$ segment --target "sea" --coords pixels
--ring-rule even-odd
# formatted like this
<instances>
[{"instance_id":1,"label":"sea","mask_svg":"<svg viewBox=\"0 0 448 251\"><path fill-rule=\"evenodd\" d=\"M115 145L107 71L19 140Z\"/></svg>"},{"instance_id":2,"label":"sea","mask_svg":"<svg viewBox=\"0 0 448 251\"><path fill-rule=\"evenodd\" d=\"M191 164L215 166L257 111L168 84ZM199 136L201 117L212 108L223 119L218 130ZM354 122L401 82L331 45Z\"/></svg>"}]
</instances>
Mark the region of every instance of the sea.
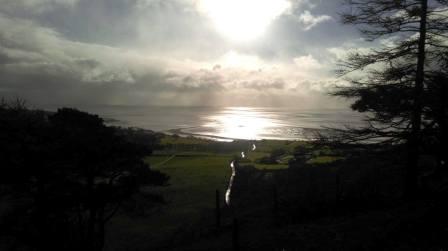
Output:
<instances>
[{"instance_id":1,"label":"sea","mask_svg":"<svg viewBox=\"0 0 448 251\"><path fill-rule=\"evenodd\" d=\"M268 139L287 140L309 140L316 136L316 133L326 132L330 128L359 127L364 124L363 115L347 109L332 109L308 110L286 107L179 107L145 106L123 106L103 105L89 106L77 105L76 108L91 113L100 115L110 125L125 127L135 127L170 134L177 134L181 136L193 136L225 141L237 139L256 140ZM44 110L55 111L59 106L45 106Z\"/></svg>"}]
</instances>

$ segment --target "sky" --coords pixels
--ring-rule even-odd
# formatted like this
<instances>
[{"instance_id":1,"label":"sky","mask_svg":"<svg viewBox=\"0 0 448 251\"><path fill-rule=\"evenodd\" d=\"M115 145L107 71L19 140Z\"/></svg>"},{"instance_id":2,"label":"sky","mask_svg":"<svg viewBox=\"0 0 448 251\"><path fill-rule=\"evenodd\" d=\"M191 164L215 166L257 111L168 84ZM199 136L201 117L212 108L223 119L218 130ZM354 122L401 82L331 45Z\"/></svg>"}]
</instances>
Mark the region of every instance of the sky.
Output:
<instances>
[{"instance_id":1,"label":"sky","mask_svg":"<svg viewBox=\"0 0 448 251\"><path fill-rule=\"evenodd\" d=\"M331 97L327 94L334 86L342 81L335 76L338 61L351 49L362 47L364 43L355 27L342 25L338 14L342 11L341 0L0 0L0 97L19 97L34 105L57 104L73 104L215 106L290 106L307 109L330 108L343 108L349 106L347 101Z\"/></svg>"}]
</instances>

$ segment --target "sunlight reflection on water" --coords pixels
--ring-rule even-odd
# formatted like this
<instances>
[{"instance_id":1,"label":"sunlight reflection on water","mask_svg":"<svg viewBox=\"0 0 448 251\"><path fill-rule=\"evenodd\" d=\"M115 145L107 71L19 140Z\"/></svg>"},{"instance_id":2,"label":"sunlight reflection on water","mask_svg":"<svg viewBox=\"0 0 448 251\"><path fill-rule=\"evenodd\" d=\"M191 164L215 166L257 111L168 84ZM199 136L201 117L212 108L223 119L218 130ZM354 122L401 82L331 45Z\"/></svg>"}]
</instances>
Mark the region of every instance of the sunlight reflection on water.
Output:
<instances>
[{"instance_id":1,"label":"sunlight reflection on water","mask_svg":"<svg viewBox=\"0 0 448 251\"><path fill-rule=\"evenodd\" d=\"M112 119L107 124L126 127L128 126L137 127L156 131L182 135L204 137L222 141L230 141L234 139L242 139L257 140L266 139L289 140L308 140L313 137L316 131L322 132L325 127L344 128L345 124L355 128L363 123L361 115L344 109L318 109L310 110L287 107L170 107L148 106L87 106L78 108L86 111L97 114L106 119ZM44 108L53 111L59 106Z\"/></svg>"},{"instance_id":2,"label":"sunlight reflection on water","mask_svg":"<svg viewBox=\"0 0 448 251\"><path fill-rule=\"evenodd\" d=\"M212 115L207 118L209 122L205 123L203 126L207 128L214 128L216 136L231 138L246 139L257 139L262 138L262 134L278 125L278 124L273 115L261 112L255 108L241 107L229 107L219 112L218 114Z\"/></svg>"}]
</instances>

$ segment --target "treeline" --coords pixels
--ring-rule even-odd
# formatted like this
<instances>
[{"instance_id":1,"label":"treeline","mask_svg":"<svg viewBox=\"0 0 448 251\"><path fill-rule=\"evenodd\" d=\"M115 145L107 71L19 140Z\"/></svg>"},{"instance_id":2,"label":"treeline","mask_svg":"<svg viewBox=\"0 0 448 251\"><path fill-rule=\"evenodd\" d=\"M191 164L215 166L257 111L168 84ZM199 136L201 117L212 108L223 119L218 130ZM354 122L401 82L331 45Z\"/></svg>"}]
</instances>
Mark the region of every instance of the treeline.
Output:
<instances>
[{"instance_id":1,"label":"treeline","mask_svg":"<svg viewBox=\"0 0 448 251\"><path fill-rule=\"evenodd\" d=\"M140 186L159 186L167 184L168 178L165 174L151 170L143 158L151 154L157 140L156 136L131 129L120 129L106 126L101 118L75 109L63 108L54 113L28 109L21 101L10 103L4 101L0 103L0 178L0 220L1 250L100 250L104 247L105 225L116 213L124 201L139 192ZM153 196L153 201L161 201L157 196Z\"/></svg>"}]
</instances>

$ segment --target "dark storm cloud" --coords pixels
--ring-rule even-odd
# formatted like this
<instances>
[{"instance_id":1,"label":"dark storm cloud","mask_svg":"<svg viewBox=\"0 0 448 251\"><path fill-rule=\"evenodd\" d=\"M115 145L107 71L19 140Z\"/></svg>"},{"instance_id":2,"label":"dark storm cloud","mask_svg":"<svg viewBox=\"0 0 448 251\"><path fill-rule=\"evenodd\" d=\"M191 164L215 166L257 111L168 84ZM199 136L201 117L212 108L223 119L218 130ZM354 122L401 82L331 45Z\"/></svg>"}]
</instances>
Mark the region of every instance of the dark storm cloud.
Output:
<instances>
[{"instance_id":1,"label":"dark storm cloud","mask_svg":"<svg viewBox=\"0 0 448 251\"><path fill-rule=\"evenodd\" d=\"M15 62L13 61L15 60L10 57L5 53L1 51L0 52L0 65L9 64L7 63Z\"/></svg>"}]
</instances>

